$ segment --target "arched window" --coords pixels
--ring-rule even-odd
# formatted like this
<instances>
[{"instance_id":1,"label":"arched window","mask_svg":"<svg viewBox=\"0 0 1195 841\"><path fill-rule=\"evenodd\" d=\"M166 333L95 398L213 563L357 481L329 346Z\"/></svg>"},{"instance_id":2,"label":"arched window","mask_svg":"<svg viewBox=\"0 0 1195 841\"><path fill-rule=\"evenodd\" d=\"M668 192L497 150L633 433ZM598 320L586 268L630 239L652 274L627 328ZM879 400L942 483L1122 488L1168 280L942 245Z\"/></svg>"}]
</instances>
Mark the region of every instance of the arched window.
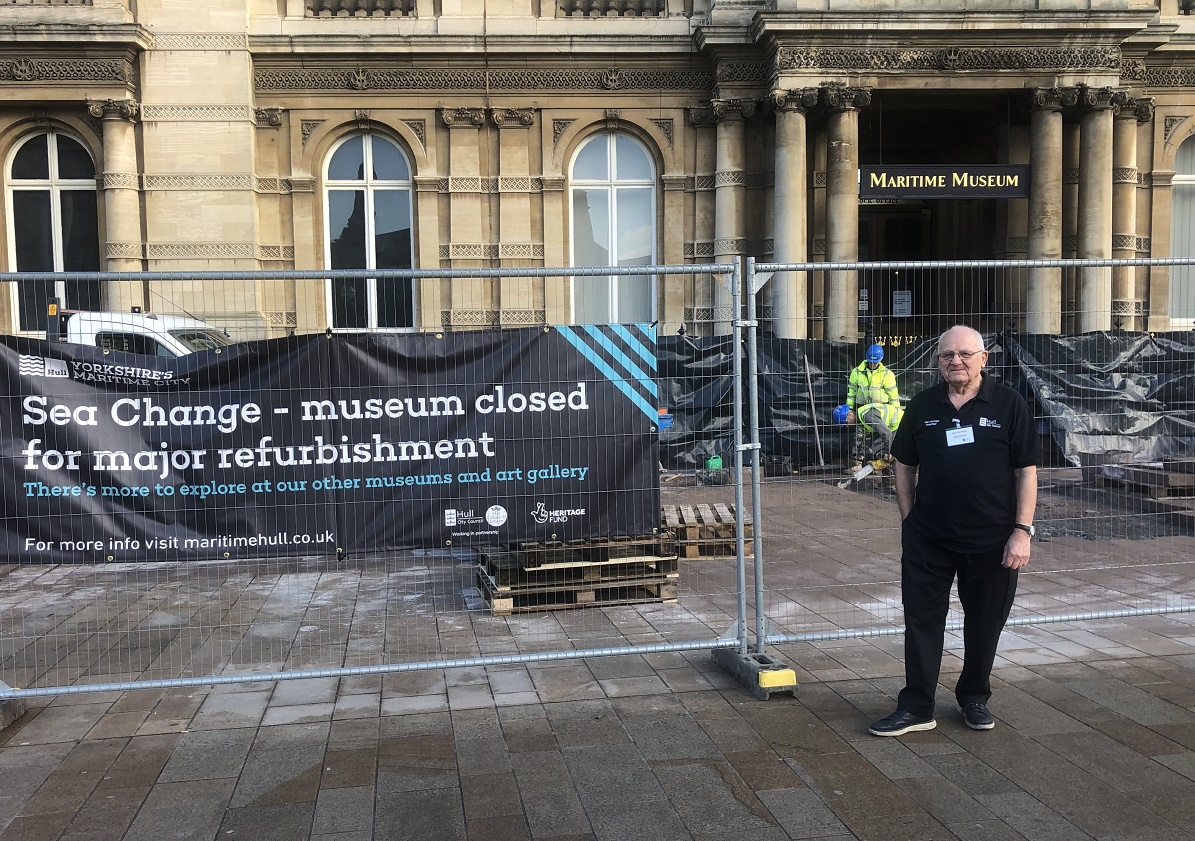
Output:
<instances>
[{"instance_id":1,"label":"arched window","mask_svg":"<svg viewBox=\"0 0 1195 841\"><path fill-rule=\"evenodd\" d=\"M1172 202L1171 257L1195 257L1195 138L1188 138L1180 147L1176 155ZM1170 267L1169 309L1172 329L1195 329L1195 266L1176 265Z\"/></svg>"},{"instance_id":2,"label":"arched window","mask_svg":"<svg viewBox=\"0 0 1195 841\"><path fill-rule=\"evenodd\" d=\"M652 265L656 259L656 170L646 148L635 138L622 133L601 133L587 140L579 149L572 163L570 179L572 266L603 266ZM655 320L656 288L654 276L576 277L573 283L573 323L648 322Z\"/></svg>"},{"instance_id":3,"label":"arched window","mask_svg":"<svg viewBox=\"0 0 1195 841\"><path fill-rule=\"evenodd\" d=\"M97 189L94 163L86 149L73 137L51 130L28 137L14 149L7 163L6 215L10 264L16 271L47 272L100 270ZM67 309L94 310L101 308L99 281L19 282L16 296L16 321L21 331L44 331L48 299L55 296Z\"/></svg>"},{"instance_id":4,"label":"arched window","mask_svg":"<svg viewBox=\"0 0 1195 841\"><path fill-rule=\"evenodd\" d=\"M402 151L391 141L374 133L352 135L339 142L328 159L325 175L324 203L326 262L330 269L408 269L413 266L412 235L411 167ZM382 280L357 278L329 280L327 296L334 329L402 329L415 327L414 285L410 279Z\"/></svg>"}]
</instances>

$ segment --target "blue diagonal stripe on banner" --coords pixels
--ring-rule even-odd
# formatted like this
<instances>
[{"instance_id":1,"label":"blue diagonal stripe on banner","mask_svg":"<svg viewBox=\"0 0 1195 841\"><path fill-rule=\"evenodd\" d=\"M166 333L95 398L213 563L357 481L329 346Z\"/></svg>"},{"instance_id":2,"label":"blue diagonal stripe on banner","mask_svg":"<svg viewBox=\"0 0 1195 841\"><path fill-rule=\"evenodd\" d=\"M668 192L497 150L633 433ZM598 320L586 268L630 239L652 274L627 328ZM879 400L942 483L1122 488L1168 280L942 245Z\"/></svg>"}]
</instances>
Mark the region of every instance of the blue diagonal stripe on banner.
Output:
<instances>
[{"instance_id":1,"label":"blue diagonal stripe on banner","mask_svg":"<svg viewBox=\"0 0 1195 841\"><path fill-rule=\"evenodd\" d=\"M653 375L643 371L626 353L605 334L602 327L590 325L583 328L598 346L606 351L609 355L610 359L631 375L631 378L637 381L646 395L654 398L657 394L657 388Z\"/></svg>"},{"instance_id":2,"label":"blue diagonal stripe on banner","mask_svg":"<svg viewBox=\"0 0 1195 841\"><path fill-rule=\"evenodd\" d=\"M654 380L649 378L636 366L628 366L638 372L638 379L629 380L621 374L569 326L556 326L557 331L571 344L654 423L658 422L658 407L652 404L632 383L636 383L644 386L651 396L656 396L656 387ZM617 356L627 364L631 361L606 338L605 342L609 344ZM586 332L592 337L596 338L593 327L586 327Z\"/></svg>"},{"instance_id":3,"label":"blue diagonal stripe on banner","mask_svg":"<svg viewBox=\"0 0 1195 841\"><path fill-rule=\"evenodd\" d=\"M657 372L657 359L655 353L647 349L637 334L628 329L624 324L612 324L611 328L615 334L621 337L624 341L644 362L648 368L653 378ZM640 324L635 325L637 332L648 333L653 343L655 342L654 328Z\"/></svg>"}]
</instances>

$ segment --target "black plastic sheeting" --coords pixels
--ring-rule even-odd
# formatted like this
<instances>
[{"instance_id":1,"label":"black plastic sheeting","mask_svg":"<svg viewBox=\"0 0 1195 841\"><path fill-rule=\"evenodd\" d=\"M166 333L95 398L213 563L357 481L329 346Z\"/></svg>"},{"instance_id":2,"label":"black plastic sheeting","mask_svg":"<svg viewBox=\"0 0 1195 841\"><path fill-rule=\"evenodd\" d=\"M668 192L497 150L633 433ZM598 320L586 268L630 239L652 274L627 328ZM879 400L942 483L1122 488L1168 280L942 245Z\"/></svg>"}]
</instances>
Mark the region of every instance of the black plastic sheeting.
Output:
<instances>
[{"instance_id":1,"label":"black plastic sheeting","mask_svg":"<svg viewBox=\"0 0 1195 841\"><path fill-rule=\"evenodd\" d=\"M1033 408L1049 464L1078 466L1127 462L1140 463L1195 456L1195 334L1188 332L1163 334L1104 332L1076 336L985 334L989 374L1022 392ZM846 399L848 375L863 357L866 344L766 338L761 338L757 363L761 449L765 461L791 459L794 466L845 463L855 432L831 422L831 410ZM672 413L672 427L661 430L661 459L667 469L703 468L708 458L718 454L728 466L733 455L732 337L697 338L665 335L658 341L660 404ZM894 373L903 399L937 382L936 337L885 348L885 363ZM742 373L748 374L745 348Z\"/></svg>"}]
</instances>

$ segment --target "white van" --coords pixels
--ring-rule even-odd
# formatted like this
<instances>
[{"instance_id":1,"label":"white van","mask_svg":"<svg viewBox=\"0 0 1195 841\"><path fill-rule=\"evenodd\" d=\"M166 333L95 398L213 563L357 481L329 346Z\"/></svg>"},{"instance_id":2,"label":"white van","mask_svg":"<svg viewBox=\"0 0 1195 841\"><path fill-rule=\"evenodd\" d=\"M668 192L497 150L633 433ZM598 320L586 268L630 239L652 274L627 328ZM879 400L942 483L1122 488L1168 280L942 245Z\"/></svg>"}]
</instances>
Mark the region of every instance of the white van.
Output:
<instances>
[{"instance_id":1,"label":"white van","mask_svg":"<svg viewBox=\"0 0 1195 841\"><path fill-rule=\"evenodd\" d=\"M59 340L77 344L84 344L109 349L168 358L173 358L199 351L222 347L232 344L226 334L195 318L184 316L151 313L93 312L85 311L65 312L60 316L65 323Z\"/></svg>"}]
</instances>

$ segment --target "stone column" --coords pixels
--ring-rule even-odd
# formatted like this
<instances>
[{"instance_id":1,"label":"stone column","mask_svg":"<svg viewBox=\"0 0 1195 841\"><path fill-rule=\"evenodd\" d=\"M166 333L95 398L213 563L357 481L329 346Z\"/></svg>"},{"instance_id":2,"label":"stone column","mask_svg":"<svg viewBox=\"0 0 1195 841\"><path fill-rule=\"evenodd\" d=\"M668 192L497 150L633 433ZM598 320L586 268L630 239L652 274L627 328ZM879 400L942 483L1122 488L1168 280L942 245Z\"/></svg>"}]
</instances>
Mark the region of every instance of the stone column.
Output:
<instances>
[{"instance_id":1,"label":"stone column","mask_svg":"<svg viewBox=\"0 0 1195 841\"><path fill-rule=\"evenodd\" d=\"M746 144L745 119L754 114L755 104L753 100L713 100L713 111L716 122L715 220L714 259L716 263L734 262L745 251L744 218L745 190L745 148ZM714 335L729 335L735 314L729 289L716 279L713 300Z\"/></svg>"},{"instance_id":2,"label":"stone column","mask_svg":"<svg viewBox=\"0 0 1195 841\"><path fill-rule=\"evenodd\" d=\"M1138 122L1142 120L1142 114L1152 114L1151 100L1126 97L1114 107L1113 148L1113 163L1112 256L1117 259L1134 259L1137 255L1136 218L1137 214L1136 195L1138 186L1137 147ZM1144 319L1143 303L1136 293L1136 266L1113 266L1112 283L1112 299L1113 325L1128 330L1142 330Z\"/></svg>"},{"instance_id":3,"label":"stone column","mask_svg":"<svg viewBox=\"0 0 1195 841\"><path fill-rule=\"evenodd\" d=\"M103 120L103 169L102 178L104 202L104 270L111 272L141 271L143 267L144 238L141 224L140 178L134 125L141 109L136 100L91 101L87 104L89 115ZM113 311L126 311L132 306L146 307L145 290L140 282L113 281L105 283L104 306Z\"/></svg>"},{"instance_id":4,"label":"stone column","mask_svg":"<svg viewBox=\"0 0 1195 841\"><path fill-rule=\"evenodd\" d=\"M1081 118L1078 211L1078 256L1082 259L1106 259L1111 257L1112 229L1112 186L1113 110L1115 93L1110 87L1096 89L1083 87L1081 100L1085 110ZM1112 291L1110 267L1083 267L1079 276L1077 331L1081 333L1111 329Z\"/></svg>"},{"instance_id":5,"label":"stone column","mask_svg":"<svg viewBox=\"0 0 1195 841\"><path fill-rule=\"evenodd\" d=\"M1029 270L1023 267L1007 269L993 277L995 295L989 308L992 315L1003 312L1007 323L1013 324L1018 331L1025 331L1028 315L1032 310L1028 303ZM1004 212L997 220L997 229L1002 235L997 240L995 255L998 259L1023 260L1027 257L1030 200L1026 198L1010 198L1005 200ZM1031 165L1031 126L1011 122L1004 127L1001 147L1002 159L1010 165Z\"/></svg>"},{"instance_id":6,"label":"stone column","mask_svg":"<svg viewBox=\"0 0 1195 841\"><path fill-rule=\"evenodd\" d=\"M870 105L871 89L827 85L821 89L823 102L829 111L826 179L827 183L826 212L826 258L828 262L852 262L858 259L859 190L858 185L859 152L858 147L858 108ZM836 271L827 276L825 338L829 340L855 342L858 338L858 279L856 271Z\"/></svg>"},{"instance_id":7,"label":"stone column","mask_svg":"<svg viewBox=\"0 0 1195 841\"><path fill-rule=\"evenodd\" d=\"M1063 125L1061 108L1077 103L1077 92L1073 89L1036 89L1032 94L1033 106L1030 129L1031 190L1028 213L1028 260L1056 260L1062 257L1063 219ZM1025 327L1028 333L1059 333L1062 328L1062 273L1060 268L1044 268L1029 269Z\"/></svg>"},{"instance_id":8,"label":"stone column","mask_svg":"<svg viewBox=\"0 0 1195 841\"><path fill-rule=\"evenodd\" d=\"M799 263L808 261L807 167L807 151L806 110L817 104L818 92L815 87L801 90L779 90L772 93L776 119L775 134L773 256L777 263ZM808 338L808 273L783 272L773 277L767 286L772 313L774 334L782 338Z\"/></svg>"}]
</instances>

